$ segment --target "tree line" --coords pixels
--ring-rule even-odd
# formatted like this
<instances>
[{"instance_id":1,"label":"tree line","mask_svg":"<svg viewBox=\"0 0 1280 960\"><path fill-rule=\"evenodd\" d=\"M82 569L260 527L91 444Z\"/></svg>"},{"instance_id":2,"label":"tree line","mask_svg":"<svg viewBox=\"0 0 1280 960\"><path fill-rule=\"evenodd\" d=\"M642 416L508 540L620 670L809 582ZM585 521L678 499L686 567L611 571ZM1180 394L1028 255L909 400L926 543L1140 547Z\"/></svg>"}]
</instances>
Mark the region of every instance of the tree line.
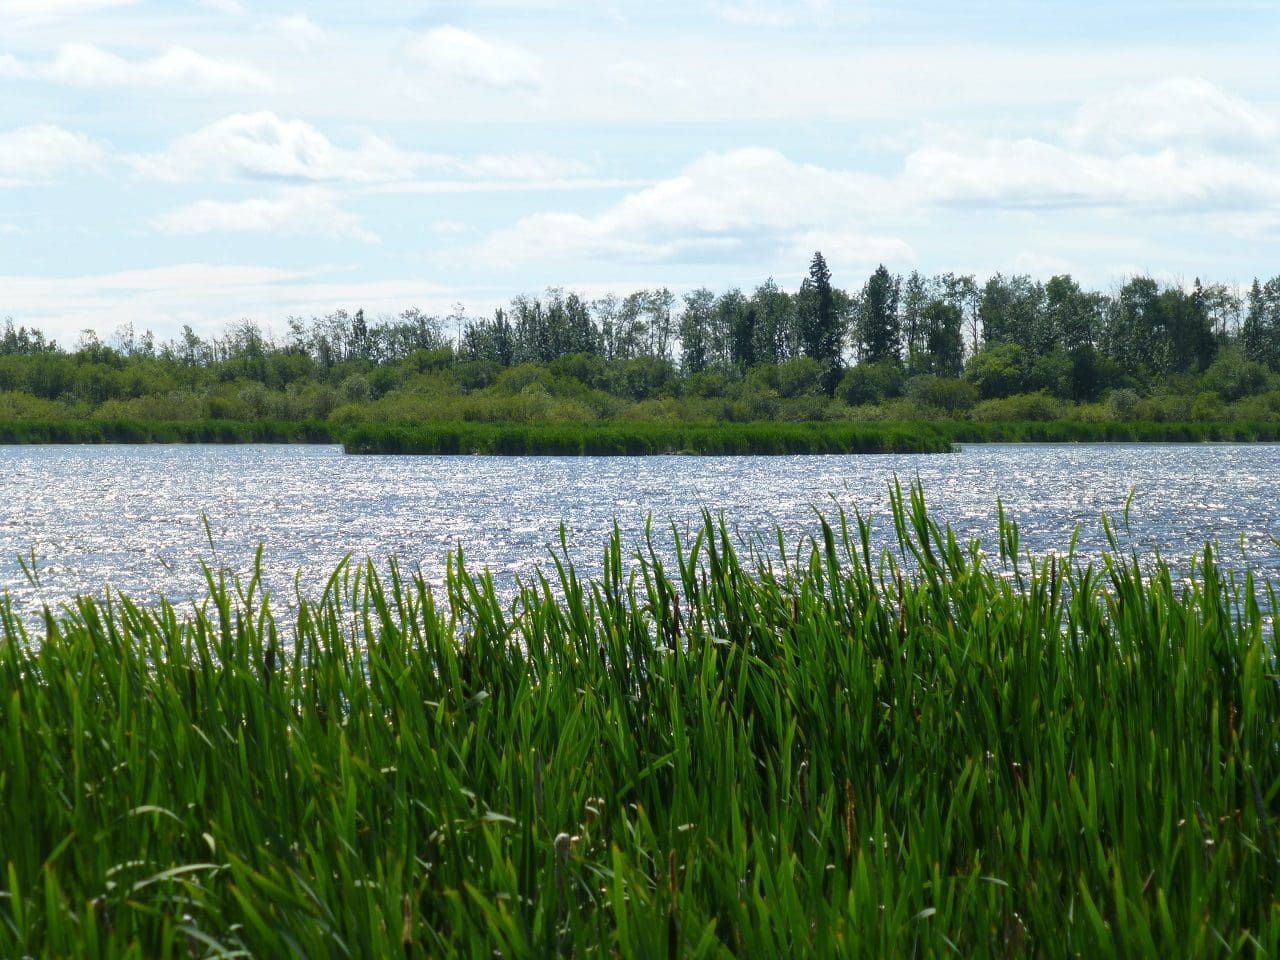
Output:
<instances>
[{"instance_id":1,"label":"tree line","mask_svg":"<svg viewBox=\"0 0 1280 960\"><path fill-rule=\"evenodd\" d=\"M829 399L847 412L906 403L956 416L982 402L1029 396L1083 406L1107 399L1121 417L1146 395L1172 391L1227 403L1275 389L1280 366L1280 276L1254 282L1243 294L1224 284L1175 285L1136 275L1109 293L1086 289L1066 274L1043 281L1020 275L895 274L881 265L854 288L838 288L820 251L796 290L788 292L770 277L751 291L696 289L678 297L666 288L588 300L561 287L515 298L486 317L428 315L416 309L369 320L362 310L286 320L280 336L247 319L206 338L186 326L178 337L163 342L126 324L104 340L88 329L66 350L37 330L6 320L0 342L0 418L75 416L107 411L152 419L199 404L205 416L245 418L273 413L288 418L325 418L338 409L408 392L469 393L524 379L554 388L555 377L574 379L593 390L632 402L687 395L741 397L747 392ZM501 375L529 366L553 373L539 377ZM756 403L756 414L768 419L770 407ZM830 415L809 399L806 410Z\"/></svg>"}]
</instances>

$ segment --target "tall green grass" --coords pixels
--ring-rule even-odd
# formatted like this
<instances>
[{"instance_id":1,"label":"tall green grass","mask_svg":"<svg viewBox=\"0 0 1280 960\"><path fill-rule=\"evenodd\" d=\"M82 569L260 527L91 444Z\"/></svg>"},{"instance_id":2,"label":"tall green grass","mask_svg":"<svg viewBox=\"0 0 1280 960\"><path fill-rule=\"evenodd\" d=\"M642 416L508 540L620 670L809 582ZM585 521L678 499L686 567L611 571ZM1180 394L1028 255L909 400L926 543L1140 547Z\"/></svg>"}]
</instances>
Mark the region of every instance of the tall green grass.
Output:
<instances>
[{"instance_id":1,"label":"tall green grass","mask_svg":"<svg viewBox=\"0 0 1280 960\"><path fill-rule=\"evenodd\" d=\"M1256 956L1280 952L1278 797L1280 793L1280 694L1272 586L1224 571L1207 546L1189 577L1117 551L1094 567L1077 567L1071 554L1024 556L1014 524L1003 520L989 556L930 519L918 489L892 496L896 550L877 554L864 517L815 518L814 538L765 552L738 547L714 517L666 551L650 540L630 556L615 532L596 576L575 571L564 548L509 601L456 553L438 591L396 565L343 564L283 636L256 577L242 583L210 571L206 598L192 608L142 607L117 594L80 599L29 633L8 609L0 613L0 956L609 956Z\"/></svg>"},{"instance_id":2,"label":"tall green grass","mask_svg":"<svg viewBox=\"0 0 1280 960\"><path fill-rule=\"evenodd\" d=\"M789 423L774 422L705 424L619 422L580 424L492 424L488 423L424 424L413 426L361 425L351 428L342 439L347 453L432 454L472 453L516 455L633 455L682 453L745 455L940 452L951 451L952 442L935 424L858 422Z\"/></svg>"},{"instance_id":3,"label":"tall green grass","mask_svg":"<svg viewBox=\"0 0 1280 960\"><path fill-rule=\"evenodd\" d=\"M336 443L335 435L330 426L322 421L244 421L222 420L160 421L136 420L67 420L45 421L0 421L0 444L211 443Z\"/></svg>"},{"instance_id":4,"label":"tall green grass","mask_svg":"<svg viewBox=\"0 0 1280 960\"><path fill-rule=\"evenodd\" d=\"M949 421L937 424L941 433L954 442L980 443L985 442L1011 443L1030 442L1141 442L1145 443L1194 442L1273 442L1280 439L1280 424L1261 421L1165 421L1114 421L1098 422L1063 419L1048 421L1019 421L999 422Z\"/></svg>"}]
</instances>

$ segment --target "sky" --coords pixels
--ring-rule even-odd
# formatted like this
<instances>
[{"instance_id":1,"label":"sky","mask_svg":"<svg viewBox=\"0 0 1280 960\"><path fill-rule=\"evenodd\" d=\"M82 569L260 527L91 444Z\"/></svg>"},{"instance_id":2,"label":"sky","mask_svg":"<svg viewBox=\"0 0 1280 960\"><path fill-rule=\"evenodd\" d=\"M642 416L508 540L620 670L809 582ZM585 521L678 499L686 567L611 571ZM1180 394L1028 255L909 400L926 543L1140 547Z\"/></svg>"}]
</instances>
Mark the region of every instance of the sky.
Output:
<instances>
[{"instance_id":1,"label":"sky","mask_svg":"<svg viewBox=\"0 0 1280 960\"><path fill-rule=\"evenodd\" d=\"M591 298L653 287L751 290L769 277L794 290L819 249L837 286L856 291L880 262L894 272L1071 275L1090 288L1112 290L1133 274L1243 285L1280 274L1280 3L1224 0L1002 0L984 3L811 0L377 0L298 3L261 0L0 0L0 314L72 346L85 328L106 339L127 325L168 340L185 326L209 335L244 317L282 334L288 318L362 309L373 318L415 307L431 314L486 314L513 297L559 286Z\"/></svg>"}]
</instances>

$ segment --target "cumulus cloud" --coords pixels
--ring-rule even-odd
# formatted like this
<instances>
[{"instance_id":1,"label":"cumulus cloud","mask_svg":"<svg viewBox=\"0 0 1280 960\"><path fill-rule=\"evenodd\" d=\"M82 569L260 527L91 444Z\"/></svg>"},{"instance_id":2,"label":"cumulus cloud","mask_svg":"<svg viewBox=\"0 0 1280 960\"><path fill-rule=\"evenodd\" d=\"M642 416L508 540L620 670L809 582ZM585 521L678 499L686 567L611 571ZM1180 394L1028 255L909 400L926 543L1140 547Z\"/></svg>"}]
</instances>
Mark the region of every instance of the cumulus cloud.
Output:
<instances>
[{"instance_id":1,"label":"cumulus cloud","mask_svg":"<svg viewBox=\"0 0 1280 960\"><path fill-rule=\"evenodd\" d=\"M1074 146L1115 153L1184 146L1239 148L1275 144L1280 137L1280 125L1275 117L1203 79L1193 78L1168 78L1147 85L1132 87L1088 101L1080 107L1068 135L1069 140Z\"/></svg>"},{"instance_id":2,"label":"cumulus cloud","mask_svg":"<svg viewBox=\"0 0 1280 960\"><path fill-rule=\"evenodd\" d=\"M1167 146L1169 135L1154 119L1148 131L1134 133L1135 149L1114 151L1106 135L1098 145L1087 144L1072 131L1060 140L969 137L933 131L933 140L906 153L898 169L882 176L797 162L774 149L750 148L706 154L672 176L635 191L595 214L551 210L530 215L490 235L482 245L482 253L507 262L559 259L656 261L719 256L727 261L763 248L792 255L807 249L833 250L845 261L913 260L912 248L899 237L906 224L926 222L932 212L965 206L974 210L1035 212L1104 209L1165 216L1222 215L1227 212L1280 214L1280 156L1273 150L1268 163L1212 147L1213 138L1266 127L1261 116L1246 102L1214 96L1208 100L1231 108L1205 112L1186 128L1206 146Z\"/></svg>"},{"instance_id":3,"label":"cumulus cloud","mask_svg":"<svg viewBox=\"0 0 1280 960\"><path fill-rule=\"evenodd\" d=\"M410 43L409 55L443 78L502 89L539 88L543 82L543 68L539 59L517 46L484 38L468 31L447 25L431 29Z\"/></svg>"},{"instance_id":4,"label":"cumulus cloud","mask_svg":"<svg viewBox=\"0 0 1280 960\"><path fill-rule=\"evenodd\" d=\"M503 260L522 260L546 255L550 251L566 257L616 257L639 260L659 260L731 250L746 238L784 245L815 223L830 224L876 204L876 179L858 173L832 170L794 162L773 149L750 148L702 156L675 176L631 194L595 217L566 213L537 213L488 238L487 252Z\"/></svg>"},{"instance_id":5,"label":"cumulus cloud","mask_svg":"<svg viewBox=\"0 0 1280 960\"><path fill-rule=\"evenodd\" d=\"M56 57L51 63L30 69L32 75L75 86L96 87L127 86L171 89L175 87L205 90L262 90L271 88L271 80L254 68L243 64L212 59L185 47L176 46L149 60L129 60L91 44L69 43L61 46Z\"/></svg>"},{"instance_id":6,"label":"cumulus cloud","mask_svg":"<svg viewBox=\"0 0 1280 960\"><path fill-rule=\"evenodd\" d=\"M250 114L234 114L175 140L164 153L130 158L135 167L143 176L172 181L191 180L209 177L239 177L313 181L377 182L411 177L424 158L404 151L382 138L367 135L353 150L337 146L317 128L300 120L284 120L268 110Z\"/></svg>"},{"instance_id":7,"label":"cumulus cloud","mask_svg":"<svg viewBox=\"0 0 1280 960\"><path fill-rule=\"evenodd\" d=\"M1280 197L1280 175L1237 157L1164 149L1155 152L1114 155L1081 151L1033 139L1009 140L994 139L949 146L925 146L908 155L898 185L905 198L922 203L991 205L1009 207L1107 206L1173 210L1214 204L1231 206L1276 202Z\"/></svg>"},{"instance_id":8,"label":"cumulus cloud","mask_svg":"<svg viewBox=\"0 0 1280 960\"><path fill-rule=\"evenodd\" d=\"M128 162L144 177L174 182L219 178L275 179L308 182L343 182L367 184L381 192L438 193L535 189L573 189L633 186L638 182L591 179L591 165L583 161L530 152L463 157L405 151L383 138L367 134L355 147L340 147L316 127L301 120L285 120L269 110L255 113L231 115L173 141L163 153L129 157ZM439 177L433 180L416 179L426 170Z\"/></svg>"},{"instance_id":9,"label":"cumulus cloud","mask_svg":"<svg viewBox=\"0 0 1280 960\"><path fill-rule=\"evenodd\" d=\"M246 233L301 234L356 239L365 242L376 242L378 238L362 226L358 217L340 208L332 191L318 187L281 189L272 197L253 198L241 201L201 201L173 210L154 221L153 225L162 232L173 234Z\"/></svg>"},{"instance_id":10,"label":"cumulus cloud","mask_svg":"<svg viewBox=\"0 0 1280 960\"><path fill-rule=\"evenodd\" d=\"M104 157L103 148L86 135L69 131L57 126L45 124L24 127L0 133L0 180L15 182L43 181L67 172L80 172L94 169Z\"/></svg>"}]
</instances>

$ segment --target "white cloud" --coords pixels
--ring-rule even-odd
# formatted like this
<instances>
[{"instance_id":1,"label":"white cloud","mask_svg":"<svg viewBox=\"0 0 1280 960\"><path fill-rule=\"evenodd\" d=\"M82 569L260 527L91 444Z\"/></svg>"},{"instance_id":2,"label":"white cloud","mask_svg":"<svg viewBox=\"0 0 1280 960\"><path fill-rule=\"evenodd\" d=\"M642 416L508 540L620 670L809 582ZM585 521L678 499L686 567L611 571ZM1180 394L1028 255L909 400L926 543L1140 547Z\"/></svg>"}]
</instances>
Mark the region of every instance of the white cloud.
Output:
<instances>
[{"instance_id":1,"label":"white cloud","mask_svg":"<svg viewBox=\"0 0 1280 960\"><path fill-rule=\"evenodd\" d=\"M318 187L281 189L275 196L236 201L201 201L173 210L154 221L154 226L162 232L174 234L199 234L236 232L319 235L334 238L351 238L366 242L376 242L378 238L362 226L358 217L340 208L332 191Z\"/></svg>"},{"instance_id":2,"label":"white cloud","mask_svg":"<svg viewBox=\"0 0 1280 960\"><path fill-rule=\"evenodd\" d=\"M1234 148L1275 144L1280 134L1277 118L1230 94L1204 79L1190 78L1168 78L1146 85L1127 88L1116 93L1091 99L1080 107L1069 135L1070 142L1077 146L1118 153L1146 149L1192 145Z\"/></svg>"},{"instance_id":3,"label":"white cloud","mask_svg":"<svg viewBox=\"0 0 1280 960\"><path fill-rule=\"evenodd\" d=\"M368 135L356 149L339 148L314 126L298 120L285 121L269 110L254 113L231 115L174 141L163 154L131 157L132 164L142 175L164 180L194 180L211 176L273 178L312 181L375 182L410 178L424 161L422 156L402 151L388 140Z\"/></svg>"},{"instance_id":4,"label":"white cloud","mask_svg":"<svg viewBox=\"0 0 1280 960\"><path fill-rule=\"evenodd\" d=\"M795 162L774 149L752 148L707 154L670 177L633 192L598 213L547 211L530 215L488 236L480 252L502 262L550 260L605 260L654 261L708 258L739 260L763 250L795 254L821 247L850 262L915 260L912 248L899 237L907 225L922 225L942 208L1064 214L1071 210L1116 210L1132 214L1195 217L1227 211L1280 214L1280 164L1256 162L1228 153L1172 148L1113 154L1034 139L973 138L934 132L935 140L907 153L898 172L876 175Z\"/></svg>"},{"instance_id":5,"label":"white cloud","mask_svg":"<svg viewBox=\"0 0 1280 960\"><path fill-rule=\"evenodd\" d=\"M380 192L421 193L497 192L536 189L572 190L635 187L643 181L590 178L591 165L582 161L536 153L484 154L469 158L404 151L385 138L368 135L354 148L337 147L321 130L300 120L285 120L268 110L255 113L231 115L174 141L164 153L130 157L129 162L145 177L170 181L241 177L319 182L348 182L370 184ZM441 179L425 180L415 179L425 169L441 175Z\"/></svg>"},{"instance_id":6,"label":"white cloud","mask_svg":"<svg viewBox=\"0 0 1280 960\"><path fill-rule=\"evenodd\" d=\"M899 183L906 198L925 203L959 203L1019 207L1109 206L1170 210L1214 204L1229 206L1280 201L1280 174L1234 157L1165 149L1152 153L1129 153L1117 156L1078 151L1033 139L1009 141L995 139L962 144L926 146L907 156Z\"/></svg>"},{"instance_id":7,"label":"white cloud","mask_svg":"<svg viewBox=\"0 0 1280 960\"><path fill-rule=\"evenodd\" d=\"M134 5L140 0L0 0L0 17L40 19L78 16L103 10Z\"/></svg>"},{"instance_id":8,"label":"white cloud","mask_svg":"<svg viewBox=\"0 0 1280 960\"><path fill-rule=\"evenodd\" d=\"M795 163L776 151L757 147L705 155L673 177L633 193L594 217L565 213L537 213L489 237L484 250L497 259L515 261L551 256L651 260L727 254L743 244L792 245L816 224L830 227L850 221L855 214L877 205L878 181L866 175Z\"/></svg>"},{"instance_id":9,"label":"white cloud","mask_svg":"<svg viewBox=\"0 0 1280 960\"><path fill-rule=\"evenodd\" d=\"M514 45L486 39L468 31L447 25L431 29L410 44L410 55L444 78L479 84L500 89L537 88L543 84L543 68L538 58Z\"/></svg>"},{"instance_id":10,"label":"white cloud","mask_svg":"<svg viewBox=\"0 0 1280 960\"><path fill-rule=\"evenodd\" d=\"M103 149L87 135L71 132L57 126L45 124L20 128L0 133L0 181L7 180L18 182L43 181L65 172L91 170L99 164L104 154Z\"/></svg>"},{"instance_id":11,"label":"white cloud","mask_svg":"<svg viewBox=\"0 0 1280 960\"><path fill-rule=\"evenodd\" d=\"M0 236L18 236L25 235L27 231L15 224L7 223L0 223Z\"/></svg>"},{"instance_id":12,"label":"white cloud","mask_svg":"<svg viewBox=\"0 0 1280 960\"><path fill-rule=\"evenodd\" d=\"M227 15L238 15L244 12L244 6L237 0L199 0L200 5L215 12Z\"/></svg>"},{"instance_id":13,"label":"white cloud","mask_svg":"<svg viewBox=\"0 0 1280 960\"><path fill-rule=\"evenodd\" d=\"M309 52L328 41L328 36L324 30L304 14L296 14L277 18L271 22L271 30L295 48L303 52Z\"/></svg>"},{"instance_id":14,"label":"white cloud","mask_svg":"<svg viewBox=\"0 0 1280 960\"><path fill-rule=\"evenodd\" d=\"M169 89L176 87L204 90L262 90L271 88L271 81L258 70L244 64L215 60L187 48L176 46L149 60L131 61L90 44L70 43L60 47L55 61L37 70L38 75L58 82L88 87L131 86Z\"/></svg>"}]
</instances>

